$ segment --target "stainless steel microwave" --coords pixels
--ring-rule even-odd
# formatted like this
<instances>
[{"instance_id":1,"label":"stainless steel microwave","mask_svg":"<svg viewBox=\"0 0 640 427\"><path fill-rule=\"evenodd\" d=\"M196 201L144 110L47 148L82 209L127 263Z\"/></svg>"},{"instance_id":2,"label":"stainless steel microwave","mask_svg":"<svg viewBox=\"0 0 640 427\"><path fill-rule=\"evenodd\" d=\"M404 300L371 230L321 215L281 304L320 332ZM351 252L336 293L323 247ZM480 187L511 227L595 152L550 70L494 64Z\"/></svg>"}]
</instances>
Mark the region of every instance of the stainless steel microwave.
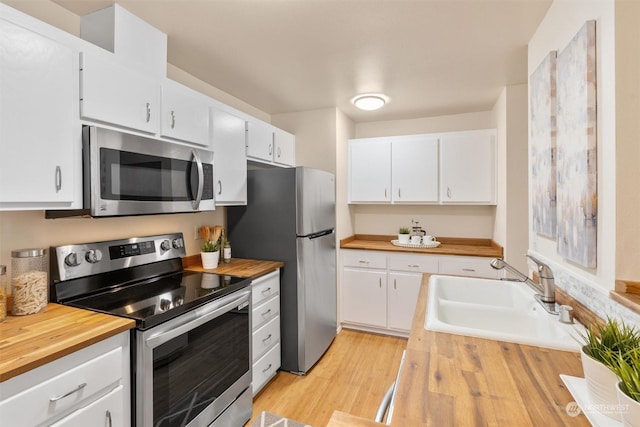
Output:
<instances>
[{"instance_id":1,"label":"stainless steel microwave","mask_svg":"<svg viewBox=\"0 0 640 427\"><path fill-rule=\"evenodd\" d=\"M191 147L94 126L83 126L83 187L84 207L93 217L177 213L207 211L215 210L213 162L213 151Z\"/></svg>"}]
</instances>

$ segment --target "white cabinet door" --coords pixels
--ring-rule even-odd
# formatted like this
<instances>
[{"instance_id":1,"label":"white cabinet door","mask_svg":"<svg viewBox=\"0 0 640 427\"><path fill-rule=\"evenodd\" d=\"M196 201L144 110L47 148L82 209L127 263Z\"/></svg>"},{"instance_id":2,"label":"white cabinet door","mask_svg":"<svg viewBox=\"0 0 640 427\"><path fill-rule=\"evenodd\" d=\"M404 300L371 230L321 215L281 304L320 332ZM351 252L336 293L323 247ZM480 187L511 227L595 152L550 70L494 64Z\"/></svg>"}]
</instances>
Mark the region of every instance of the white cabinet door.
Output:
<instances>
[{"instance_id":1,"label":"white cabinet door","mask_svg":"<svg viewBox=\"0 0 640 427\"><path fill-rule=\"evenodd\" d=\"M154 79L118 64L112 55L108 60L95 54L83 53L81 57L81 95L80 110L82 118L104 122L119 126L155 134L158 130L160 111L159 97L160 93L158 82Z\"/></svg>"},{"instance_id":2,"label":"white cabinet door","mask_svg":"<svg viewBox=\"0 0 640 427\"><path fill-rule=\"evenodd\" d=\"M384 139L361 139L349 141L349 203L387 203L391 201L391 141Z\"/></svg>"},{"instance_id":3,"label":"white cabinet door","mask_svg":"<svg viewBox=\"0 0 640 427\"><path fill-rule=\"evenodd\" d=\"M387 323L389 328L407 331L411 329L412 322L422 278L422 274L416 273L390 272L388 286L388 321Z\"/></svg>"},{"instance_id":4,"label":"white cabinet door","mask_svg":"<svg viewBox=\"0 0 640 427\"><path fill-rule=\"evenodd\" d=\"M440 158L441 196L443 203L495 204L495 198L496 174L495 170L496 156L496 138L494 129L475 131L448 133L442 135L440 146Z\"/></svg>"},{"instance_id":5,"label":"white cabinet door","mask_svg":"<svg viewBox=\"0 0 640 427\"><path fill-rule=\"evenodd\" d=\"M387 286L386 271L360 270L345 268L343 270L341 286L342 288L342 315L344 322L352 322L371 326L386 327L387 319L386 320Z\"/></svg>"},{"instance_id":6,"label":"white cabinet door","mask_svg":"<svg viewBox=\"0 0 640 427\"><path fill-rule=\"evenodd\" d=\"M392 172L393 198L394 203L417 203L438 202L438 138L425 135L393 140L391 156L392 164L391 168Z\"/></svg>"},{"instance_id":7,"label":"white cabinet door","mask_svg":"<svg viewBox=\"0 0 640 427\"><path fill-rule=\"evenodd\" d=\"M286 166L295 166L295 136L283 130L274 127L274 155L273 159L275 163Z\"/></svg>"},{"instance_id":8,"label":"white cabinet door","mask_svg":"<svg viewBox=\"0 0 640 427\"><path fill-rule=\"evenodd\" d=\"M189 88L167 79L162 85L161 104L161 135L164 136L207 147L209 146L209 107L205 97Z\"/></svg>"},{"instance_id":9,"label":"white cabinet door","mask_svg":"<svg viewBox=\"0 0 640 427\"><path fill-rule=\"evenodd\" d=\"M273 127L264 123L248 121L247 123L246 142L246 153L247 157L263 161L272 162L274 149L273 144Z\"/></svg>"},{"instance_id":10,"label":"white cabinet door","mask_svg":"<svg viewBox=\"0 0 640 427\"><path fill-rule=\"evenodd\" d=\"M76 111L77 105L77 53L68 47L46 37L4 20L0 20L0 206L4 203L31 208L69 208L76 198L74 189L75 181L81 178L74 173L74 167L81 163L79 125Z\"/></svg>"},{"instance_id":11,"label":"white cabinet door","mask_svg":"<svg viewBox=\"0 0 640 427\"><path fill-rule=\"evenodd\" d=\"M242 119L223 111L211 107L212 144L214 153L215 193L216 205L247 205L247 171L245 141L245 130L246 122Z\"/></svg>"}]
</instances>

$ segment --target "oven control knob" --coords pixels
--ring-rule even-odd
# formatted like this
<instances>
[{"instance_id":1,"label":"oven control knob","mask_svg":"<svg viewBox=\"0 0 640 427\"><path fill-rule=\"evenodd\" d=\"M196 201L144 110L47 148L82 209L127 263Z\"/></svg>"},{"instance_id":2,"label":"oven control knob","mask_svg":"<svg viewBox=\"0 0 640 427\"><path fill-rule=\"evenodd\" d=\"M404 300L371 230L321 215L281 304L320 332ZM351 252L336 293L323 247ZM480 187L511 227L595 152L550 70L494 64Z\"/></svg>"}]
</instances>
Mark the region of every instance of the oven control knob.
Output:
<instances>
[{"instance_id":1,"label":"oven control knob","mask_svg":"<svg viewBox=\"0 0 640 427\"><path fill-rule=\"evenodd\" d=\"M73 252L67 255L64 260L65 264L70 267L74 267L79 266L82 260L78 258L77 253Z\"/></svg>"},{"instance_id":2,"label":"oven control knob","mask_svg":"<svg viewBox=\"0 0 640 427\"><path fill-rule=\"evenodd\" d=\"M85 255L85 259L90 263L94 264L99 262L102 258L102 253L100 250L96 249L96 250L91 249L87 251Z\"/></svg>"},{"instance_id":3,"label":"oven control knob","mask_svg":"<svg viewBox=\"0 0 640 427\"><path fill-rule=\"evenodd\" d=\"M182 299L184 298L178 295L173 298L173 305L177 307L178 306L182 305L184 300Z\"/></svg>"},{"instance_id":4,"label":"oven control knob","mask_svg":"<svg viewBox=\"0 0 640 427\"><path fill-rule=\"evenodd\" d=\"M171 248L171 244L169 240L165 240L161 242L160 246L161 250L166 251L170 250Z\"/></svg>"},{"instance_id":5,"label":"oven control knob","mask_svg":"<svg viewBox=\"0 0 640 427\"><path fill-rule=\"evenodd\" d=\"M173 248L178 249L182 248L184 247L184 243L182 239L180 238L175 238L177 239L173 239L172 246L173 244Z\"/></svg>"},{"instance_id":6,"label":"oven control knob","mask_svg":"<svg viewBox=\"0 0 640 427\"><path fill-rule=\"evenodd\" d=\"M171 304L171 301L167 299L161 299L160 304L160 308L162 311L166 311L170 308Z\"/></svg>"}]
</instances>

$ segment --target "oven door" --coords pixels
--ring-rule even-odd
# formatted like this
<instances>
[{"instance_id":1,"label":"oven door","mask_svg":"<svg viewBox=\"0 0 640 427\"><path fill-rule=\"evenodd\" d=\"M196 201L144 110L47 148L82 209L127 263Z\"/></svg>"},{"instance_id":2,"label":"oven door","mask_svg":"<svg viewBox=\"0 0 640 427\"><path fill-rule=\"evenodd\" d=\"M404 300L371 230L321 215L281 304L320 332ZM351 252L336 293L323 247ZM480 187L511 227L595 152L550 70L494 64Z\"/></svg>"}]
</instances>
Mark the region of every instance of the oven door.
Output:
<instances>
[{"instance_id":1,"label":"oven door","mask_svg":"<svg viewBox=\"0 0 640 427\"><path fill-rule=\"evenodd\" d=\"M249 389L251 384L250 288L244 289L218 299L153 328L143 331L136 331L136 370L135 409L136 425L147 427L192 426L208 426L226 410L238 397ZM251 418L251 400L240 399L227 411L238 417L233 424L242 425Z\"/></svg>"},{"instance_id":2,"label":"oven door","mask_svg":"<svg viewBox=\"0 0 640 427\"><path fill-rule=\"evenodd\" d=\"M213 182L213 152L93 126L84 126L83 131L84 181L84 193L85 208L90 209L92 216L113 216L203 211L215 209Z\"/></svg>"}]
</instances>

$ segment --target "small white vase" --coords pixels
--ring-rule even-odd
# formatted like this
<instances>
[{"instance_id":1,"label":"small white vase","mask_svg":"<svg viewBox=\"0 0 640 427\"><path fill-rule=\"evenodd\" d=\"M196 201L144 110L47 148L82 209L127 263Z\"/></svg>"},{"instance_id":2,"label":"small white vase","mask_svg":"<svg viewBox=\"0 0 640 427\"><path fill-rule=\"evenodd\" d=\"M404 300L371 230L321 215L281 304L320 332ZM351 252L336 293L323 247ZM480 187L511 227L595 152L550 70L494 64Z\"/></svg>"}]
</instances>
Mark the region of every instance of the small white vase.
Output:
<instances>
[{"instance_id":1,"label":"small white vase","mask_svg":"<svg viewBox=\"0 0 640 427\"><path fill-rule=\"evenodd\" d=\"M640 427L640 402L635 401L621 390L620 386L620 382L616 382L616 388L620 411L622 423L624 427Z\"/></svg>"},{"instance_id":2,"label":"small white vase","mask_svg":"<svg viewBox=\"0 0 640 427\"><path fill-rule=\"evenodd\" d=\"M202 265L204 269L215 269L218 265L220 252L218 251L214 251L216 252L201 252Z\"/></svg>"},{"instance_id":3,"label":"small white vase","mask_svg":"<svg viewBox=\"0 0 640 427\"><path fill-rule=\"evenodd\" d=\"M619 421L621 420L621 416L620 412L616 410L618 403L618 397L616 392L617 376L607 366L588 355L585 351L586 346L581 347L581 359L588 393L592 404L604 410L599 411L604 415ZM613 410L606 410L610 408Z\"/></svg>"},{"instance_id":4,"label":"small white vase","mask_svg":"<svg viewBox=\"0 0 640 427\"><path fill-rule=\"evenodd\" d=\"M410 235L408 234L398 234L398 239L399 243L408 244L410 241Z\"/></svg>"}]
</instances>

